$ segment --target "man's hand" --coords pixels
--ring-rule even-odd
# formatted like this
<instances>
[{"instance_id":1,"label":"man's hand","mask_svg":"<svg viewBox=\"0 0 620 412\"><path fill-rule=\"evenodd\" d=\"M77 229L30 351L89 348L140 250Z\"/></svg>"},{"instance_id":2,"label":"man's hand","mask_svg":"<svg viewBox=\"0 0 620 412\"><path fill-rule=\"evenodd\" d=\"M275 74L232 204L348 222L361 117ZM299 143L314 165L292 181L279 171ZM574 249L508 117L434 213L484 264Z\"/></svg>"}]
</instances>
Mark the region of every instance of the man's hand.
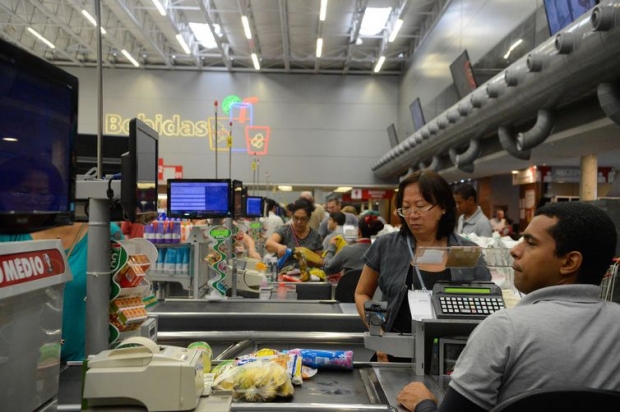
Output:
<instances>
[{"instance_id":1,"label":"man's hand","mask_svg":"<svg viewBox=\"0 0 620 412\"><path fill-rule=\"evenodd\" d=\"M408 410L413 412L419 403L424 400L429 399L437 403L437 399L428 389L423 383L419 382L412 382L403 388L397 396L397 401Z\"/></svg>"},{"instance_id":2,"label":"man's hand","mask_svg":"<svg viewBox=\"0 0 620 412\"><path fill-rule=\"evenodd\" d=\"M389 362L388 354L386 352L378 351L376 353L378 362Z\"/></svg>"}]
</instances>

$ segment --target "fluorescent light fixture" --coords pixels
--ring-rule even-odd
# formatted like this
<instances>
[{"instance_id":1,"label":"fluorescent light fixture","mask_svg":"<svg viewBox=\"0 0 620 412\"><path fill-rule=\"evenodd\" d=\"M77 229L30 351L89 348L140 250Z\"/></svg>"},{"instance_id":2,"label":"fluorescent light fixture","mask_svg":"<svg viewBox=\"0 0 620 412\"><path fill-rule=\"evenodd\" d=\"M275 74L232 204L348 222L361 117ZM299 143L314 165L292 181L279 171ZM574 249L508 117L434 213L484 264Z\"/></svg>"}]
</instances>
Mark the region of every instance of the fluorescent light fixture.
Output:
<instances>
[{"instance_id":1,"label":"fluorescent light fixture","mask_svg":"<svg viewBox=\"0 0 620 412\"><path fill-rule=\"evenodd\" d=\"M317 40L316 53L316 57L319 58L321 57L322 53L323 44L323 40L322 38L318 38Z\"/></svg>"},{"instance_id":2,"label":"fluorescent light fixture","mask_svg":"<svg viewBox=\"0 0 620 412\"><path fill-rule=\"evenodd\" d=\"M204 23L198 23L190 22L189 26L197 40L202 46L209 49L217 47L217 43L211 30L208 24ZM221 29L219 24L214 24L215 35L221 38Z\"/></svg>"},{"instance_id":3,"label":"fluorescent light fixture","mask_svg":"<svg viewBox=\"0 0 620 412\"><path fill-rule=\"evenodd\" d=\"M367 7L363 17L360 29L360 35L369 36L378 35L384 30L387 25L390 16L392 11L392 7L382 8L377 8Z\"/></svg>"},{"instance_id":4,"label":"fluorescent light fixture","mask_svg":"<svg viewBox=\"0 0 620 412\"><path fill-rule=\"evenodd\" d=\"M17 138L11 137L6 137L2 138L3 141L10 142L17 142L18 140Z\"/></svg>"},{"instance_id":5,"label":"fluorescent light fixture","mask_svg":"<svg viewBox=\"0 0 620 412\"><path fill-rule=\"evenodd\" d=\"M278 190L283 191L292 191L293 189L293 187L291 186L286 186L282 185L284 186L278 186Z\"/></svg>"},{"instance_id":6,"label":"fluorescent light fixture","mask_svg":"<svg viewBox=\"0 0 620 412\"><path fill-rule=\"evenodd\" d=\"M135 67L139 67L139 64L127 50L123 49L121 52Z\"/></svg>"},{"instance_id":7,"label":"fluorescent light fixture","mask_svg":"<svg viewBox=\"0 0 620 412\"><path fill-rule=\"evenodd\" d=\"M249 21L247 17L248 16L242 15L241 20L242 18L242 23L244 30L245 35L248 40L252 39L252 35L249 24Z\"/></svg>"},{"instance_id":8,"label":"fluorescent light fixture","mask_svg":"<svg viewBox=\"0 0 620 412\"><path fill-rule=\"evenodd\" d=\"M512 174L514 175L519 174L519 171L517 170L512 170L511 173Z\"/></svg>"},{"instance_id":9,"label":"fluorescent light fixture","mask_svg":"<svg viewBox=\"0 0 620 412\"><path fill-rule=\"evenodd\" d=\"M252 53L251 56L255 70L260 70L260 64L257 56L256 53Z\"/></svg>"},{"instance_id":10,"label":"fluorescent light fixture","mask_svg":"<svg viewBox=\"0 0 620 412\"><path fill-rule=\"evenodd\" d=\"M385 56L381 56L378 61L374 69L375 74L376 73L380 71L382 66L385 61Z\"/></svg>"},{"instance_id":11,"label":"fluorescent light fixture","mask_svg":"<svg viewBox=\"0 0 620 412\"><path fill-rule=\"evenodd\" d=\"M326 17L326 11L328 0L321 0L320 9L320 16L319 14L320 21L325 21Z\"/></svg>"},{"instance_id":12,"label":"fluorescent light fixture","mask_svg":"<svg viewBox=\"0 0 620 412\"><path fill-rule=\"evenodd\" d=\"M53 44L48 40L36 31L30 27L28 27L28 31L36 37L43 42L49 47L53 49L55 49L55 45Z\"/></svg>"},{"instance_id":13,"label":"fluorescent light fixture","mask_svg":"<svg viewBox=\"0 0 620 412\"><path fill-rule=\"evenodd\" d=\"M95 27L97 27L97 23L93 16L88 13L88 11L84 9L82 11L83 16ZM106 34L106 30L102 27L101 29L101 33L105 35Z\"/></svg>"},{"instance_id":14,"label":"fluorescent light fixture","mask_svg":"<svg viewBox=\"0 0 620 412\"><path fill-rule=\"evenodd\" d=\"M180 33L176 35L176 38L179 43L186 54L191 54L191 52L189 48L182 35Z\"/></svg>"},{"instance_id":15,"label":"fluorescent light fixture","mask_svg":"<svg viewBox=\"0 0 620 412\"><path fill-rule=\"evenodd\" d=\"M335 193L345 193L353 189L351 188L353 187L339 187L334 190Z\"/></svg>"},{"instance_id":16,"label":"fluorescent light fixture","mask_svg":"<svg viewBox=\"0 0 620 412\"><path fill-rule=\"evenodd\" d=\"M388 42L393 42L397 36L402 26L404 21L402 19L398 19L395 23L393 27L389 37Z\"/></svg>"},{"instance_id":17,"label":"fluorescent light fixture","mask_svg":"<svg viewBox=\"0 0 620 412\"><path fill-rule=\"evenodd\" d=\"M519 39L513 43L509 48L507 52L503 57L505 58L503 59L508 59L509 56L514 49L520 45L523 41L522 39Z\"/></svg>"},{"instance_id":18,"label":"fluorescent light fixture","mask_svg":"<svg viewBox=\"0 0 620 412\"><path fill-rule=\"evenodd\" d=\"M165 9L159 0L152 0L153 3L159 12L161 16L166 16L166 11Z\"/></svg>"}]
</instances>

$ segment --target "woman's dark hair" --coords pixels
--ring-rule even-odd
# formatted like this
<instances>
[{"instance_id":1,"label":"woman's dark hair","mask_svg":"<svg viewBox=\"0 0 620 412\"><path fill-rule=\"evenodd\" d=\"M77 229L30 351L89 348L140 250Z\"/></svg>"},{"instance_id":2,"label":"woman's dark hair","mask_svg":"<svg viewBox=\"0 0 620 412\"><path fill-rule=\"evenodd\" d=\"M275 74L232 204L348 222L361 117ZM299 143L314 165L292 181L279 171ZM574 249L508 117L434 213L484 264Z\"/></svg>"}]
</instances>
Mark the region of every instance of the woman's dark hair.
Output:
<instances>
[{"instance_id":1,"label":"woman's dark hair","mask_svg":"<svg viewBox=\"0 0 620 412\"><path fill-rule=\"evenodd\" d=\"M384 229L384 223L380 220L379 220L378 216L372 213L368 213L359 217L358 223L358 227L360 231L362 238L369 238L377 235L377 233Z\"/></svg>"},{"instance_id":2,"label":"woman's dark hair","mask_svg":"<svg viewBox=\"0 0 620 412\"><path fill-rule=\"evenodd\" d=\"M418 184L422 196L427 202L440 207L445 211L439 222L436 236L437 240L448 236L454 232L456 221L456 203L454 199L453 193L447 181L437 173L433 171L417 171L405 177L399 184L399 188L397 196L397 209L402 207L405 188L413 184ZM399 216L401 223L400 233L406 235L412 234L404 218Z\"/></svg>"},{"instance_id":3,"label":"woman's dark hair","mask_svg":"<svg viewBox=\"0 0 620 412\"><path fill-rule=\"evenodd\" d=\"M536 210L535 216L542 215L557 219L557 223L549 228L548 232L555 242L555 254L558 258L572 251L580 252L583 259L577 278L577 283L599 285L611 264L616 252L617 234L614 223L604 211L596 206L580 202L558 202L556 203L548 203Z\"/></svg>"},{"instance_id":4,"label":"woman's dark hair","mask_svg":"<svg viewBox=\"0 0 620 412\"><path fill-rule=\"evenodd\" d=\"M300 198L293 203L290 210L292 214L293 213L298 210L303 208L306 212L308 217L310 217L314 209L315 208L313 204L306 200Z\"/></svg>"}]
</instances>

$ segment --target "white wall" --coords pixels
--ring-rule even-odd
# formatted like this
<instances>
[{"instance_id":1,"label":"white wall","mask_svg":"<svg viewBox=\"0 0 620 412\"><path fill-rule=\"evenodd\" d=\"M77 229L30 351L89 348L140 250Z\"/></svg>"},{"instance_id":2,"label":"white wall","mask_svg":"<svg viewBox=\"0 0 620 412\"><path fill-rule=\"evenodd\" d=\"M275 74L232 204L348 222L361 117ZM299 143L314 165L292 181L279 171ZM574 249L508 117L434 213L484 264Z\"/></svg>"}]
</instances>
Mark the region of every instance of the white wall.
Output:
<instances>
[{"instance_id":1,"label":"white wall","mask_svg":"<svg viewBox=\"0 0 620 412\"><path fill-rule=\"evenodd\" d=\"M271 127L267 154L260 157L259 168L252 169L253 156L245 151L244 125L234 121L233 129L232 177L243 181L248 185L257 179L264 184L269 173L269 183L365 186L397 182L384 182L375 177L371 170L372 165L390 148L386 130L388 125L396 122L399 78L392 77L244 74L126 70L104 70L104 117L128 119L142 113L150 120L159 114L164 121L176 115L190 126L214 116L214 101L219 101L218 118L228 128L228 118L222 111L222 100L229 95L236 95L242 98L255 97L259 100L253 104L254 124ZM166 165L182 165L185 178L215 178L215 156L203 126L203 137L182 136L178 129L169 133L160 129L160 155ZM96 70L68 68L80 81L79 133L97 133L96 111ZM226 150L217 156L219 178L229 177L229 154ZM109 123L102 134L113 134L116 130ZM219 143L220 151L225 144Z\"/></svg>"}]
</instances>

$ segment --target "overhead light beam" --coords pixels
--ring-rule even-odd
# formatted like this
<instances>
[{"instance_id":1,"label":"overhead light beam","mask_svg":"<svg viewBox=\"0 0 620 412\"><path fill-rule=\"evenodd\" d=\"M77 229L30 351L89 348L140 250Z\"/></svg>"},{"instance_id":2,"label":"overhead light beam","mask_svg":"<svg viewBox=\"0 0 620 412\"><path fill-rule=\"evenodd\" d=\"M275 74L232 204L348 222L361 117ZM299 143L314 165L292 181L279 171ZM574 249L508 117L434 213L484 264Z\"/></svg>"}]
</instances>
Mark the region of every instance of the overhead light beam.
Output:
<instances>
[{"instance_id":1,"label":"overhead light beam","mask_svg":"<svg viewBox=\"0 0 620 412\"><path fill-rule=\"evenodd\" d=\"M389 37L388 42L393 42L396 38L403 24L403 20L401 19L397 19L393 27Z\"/></svg>"},{"instance_id":2,"label":"overhead light beam","mask_svg":"<svg viewBox=\"0 0 620 412\"><path fill-rule=\"evenodd\" d=\"M139 67L140 66L139 64L127 50L123 49L121 52L135 67Z\"/></svg>"},{"instance_id":3,"label":"overhead light beam","mask_svg":"<svg viewBox=\"0 0 620 412\"><path fill-rule=\"evenodd\" d=\"M319 58L321 57L322 53L323 44L323 40L322 38L318 38L317 40L316 53L316 57Z\"/></svg>"},{"instance_id":4,"label":"overhead light beam","mask_svg":"<svg viewBox=\"0 0 620 412\"><path fill-rule=\"evenodd\" d=\"M191 55L191 51L188 46L184 39L182 33L181 35L180 33L176 35L176 38L178 42L181 46L184 52L189 55L190 53Z\"/></svg>"},{"instance_id":5,"label":"overhead light beam","mask_svg":"<svg viewBox=\"0 0 620 412\"><path fill-rule=\"evenodd\" d=\"M328 0L321 0L320 7L320 16L319 14L320 21L325 21L326 19L326 12Z\"/></svg>"},{"instance_id":6,"label":"overhead light beam","mask_svg":"<svg viewBox=\"0 0 620 412\"><path fill-rule=\"evenodd\" d=\"M383 63L384 65L385 59L386 59L384 55L380 57L374 69L374 72L377 73L381 70Z\"/></svg>"},{"instance_id":7,"label":"overhead light beam","mask_svg":"<svg viewBox=\"0 0 620 412\"><path fill-rule=\"evenodd\" d=\"M152 0L153 3L157 9L161 16L166 16L166 11L164 7L159 0Z\"/></svg>"},{"instance_id":8,"label":"overhead light beam","mask_svg":"<svg viewBox=\"0 0 620 412\"><path fill-rule=\"evenodd\" d=\"M36 31L30 27L28 27L28 31L49 47L53 49L55 49L55 45L48 40Z\"/></svg>"},{"instance_id":9,"label":"overhead light beam","mask_svg":"<svg viewBox=\"0 0 620 412\"><path fill-rule=\"evenodd\" d=\"M255 70L260 70L260 65L257 54L256 53L252 53L251 56L252 60Z\"/></svg>"},{"instance_id":10,"label":"overhead light beam","mask_svg":"<svg viewBox=\"0 0 620 412\"><path fill-rule=\"evenodd\" d=\"M248 17L245 15L244 15L240 18L242 19L242 23L245 35L248 40L251 40L252 38L252 34L250 29Z\"/></svg>"}]
</instances>

